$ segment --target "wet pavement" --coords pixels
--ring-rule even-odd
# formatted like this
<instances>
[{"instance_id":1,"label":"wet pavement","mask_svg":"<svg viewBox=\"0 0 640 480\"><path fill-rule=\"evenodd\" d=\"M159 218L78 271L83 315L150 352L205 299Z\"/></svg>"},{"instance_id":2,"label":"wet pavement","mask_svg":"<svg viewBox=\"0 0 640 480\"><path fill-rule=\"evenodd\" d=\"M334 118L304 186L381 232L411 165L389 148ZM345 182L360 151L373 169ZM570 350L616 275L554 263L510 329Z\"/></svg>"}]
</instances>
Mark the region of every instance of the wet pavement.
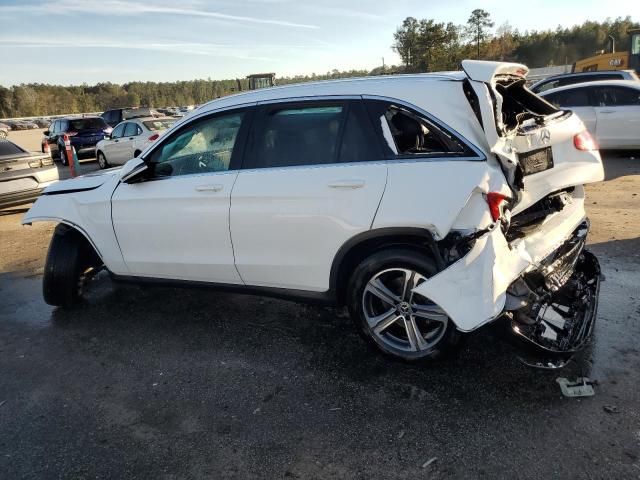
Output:
<instances>
[{"instance_id":1,"label":"wet pavement","mask_svg":"<svg viewBox=\"0 0 640 480\"><path fill-rule=\"evenodd\" d=\"M640 168L629 169L628 159L616 159L621 175L608 174L609 181L594 190L592 250L598 254L607 279L602 286L600 308L593 344L561 371L534 370L519 364L510 348L485 329L468 337L459 355L431 365L409 365L388 360L369 349L342 311L265 298L199 290L113 285L106 274L99 275L90 286L86 303L71 310L50 308L41 298L41 270L51 226L18 227L20 213L0 216L0 245L12 244L11 259L0 263L0 478L421 478L640 478L640 242L636 215L621 236L607 226L616 208L637 212L635 203L607 207L607 199L623 180L630 196L640 189ZM556 378L583 376L596 380L595 396L579 399L562 397Z\"/></svg>"}]
</instances>

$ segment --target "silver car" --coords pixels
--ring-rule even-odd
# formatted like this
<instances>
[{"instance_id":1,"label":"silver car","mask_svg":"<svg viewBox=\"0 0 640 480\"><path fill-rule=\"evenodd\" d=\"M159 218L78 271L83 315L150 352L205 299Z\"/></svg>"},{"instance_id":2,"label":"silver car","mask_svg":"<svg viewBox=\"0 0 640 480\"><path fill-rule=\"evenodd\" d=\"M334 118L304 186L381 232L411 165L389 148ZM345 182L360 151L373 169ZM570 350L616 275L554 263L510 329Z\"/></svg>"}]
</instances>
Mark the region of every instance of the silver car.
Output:
<instances>
[{"instance_id":1,"label":"silver car","mask_svg":"<svg viewBox=\"0 0 640 480\"><path fill-rule=\"evenodd\" d=\"M53 162L52 158L47 154L29 152L9 140L0 140L0 208L10 207L34 201L43 189L59 179L58 171Z\"/></svg>"}]
</instances>

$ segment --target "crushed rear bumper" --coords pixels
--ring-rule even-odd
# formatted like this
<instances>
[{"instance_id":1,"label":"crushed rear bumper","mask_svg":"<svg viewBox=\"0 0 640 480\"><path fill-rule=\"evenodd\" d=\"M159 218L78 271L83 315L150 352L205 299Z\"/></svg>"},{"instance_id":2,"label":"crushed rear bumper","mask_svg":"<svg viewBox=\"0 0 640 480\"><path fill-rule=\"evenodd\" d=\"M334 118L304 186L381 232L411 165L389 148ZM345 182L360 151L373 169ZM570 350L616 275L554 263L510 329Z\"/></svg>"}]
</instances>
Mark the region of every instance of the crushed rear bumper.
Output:
<instances>
[{"instance_id":1,"label":"crushed rear bumper","mask_svg":"<svg viewBox=\"0 0 640 480\"><path fill-rule=\"evenodd\" d=\"M602 276L597 258L584 248L589 223L584 221L564 244L541 262L540 267L523 275L512 284L507 291L505 319L508 330L516 344L523 349L521 358L524 362L533 366L551 368L561 367L569 361L572 355L586 346L591 338L597 314L599 292Z\"/></svg>"}]
</instances>

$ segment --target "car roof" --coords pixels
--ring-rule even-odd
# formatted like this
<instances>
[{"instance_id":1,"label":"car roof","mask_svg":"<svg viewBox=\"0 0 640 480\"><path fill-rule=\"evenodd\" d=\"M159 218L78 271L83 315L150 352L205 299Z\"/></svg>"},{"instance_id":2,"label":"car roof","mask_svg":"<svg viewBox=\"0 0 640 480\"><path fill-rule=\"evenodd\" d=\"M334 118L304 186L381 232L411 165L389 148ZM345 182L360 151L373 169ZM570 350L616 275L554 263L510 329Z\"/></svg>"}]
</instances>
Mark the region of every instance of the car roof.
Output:
<instances>
[{"instance_id":1,"label":"car roof","mask_svg":"<svg viewBox=\"0 0 640 480\"><path fill-rule=\"evenodd\" d=\"M635 74L635 71L631 70L599 70L595 71L572 72L554 75L544 78L536 82L531 86L533 87L539 84L547 83L547 82L559 79L568 78L573 78L587 76L595 76L616 74L620 74L620 76L631 75Z\"/></svg>"},{"instance_id":2,"label":"car roof","mask_svg":"<svg viewBox=\"0 0 640 480\"><path fill-rule=\"evenodd\" d=\"M568 90L574 89L591 87L598 86L617 86L628 87L636 89L640 89L640 81L624 80L601 80L597 81L593 81L574 84L557 87L552 89L546 90L537 95L544 96L551 93Z\"/></svg>"},{"instance_id":3,"label":"car roof","mask_svg":"<svg viewBox=\"0 0 640 480\"><path fill-rule=\"evenodd\" d=\"M75 116L68 116L54 119L57 120L72 120L91 119L102 119L102 117L101 116L91 115L86 115L84 116L79 115Z\"/></svg>"},{"instance_id":4,"label":"car roof","mask_svg":"<svg viewBox=\"0 0 640 480\"><path fill-rule=\"evenodd\" d=\"M147 116L143 117L136 117L129 119L124 120L120 123L129 122L133 122L138 121L142 122L147 121L170 120L174 121L178 120L174 117L166 116L162 117Z\"/></svg>"},{"instance_id":5,"label":"car roof","mask_svg":"<svg viewBox=\"0 0 640 480\"><path fill-rule=\"evenodd\" d=\"M382 86L393 86L399 88L409 84L445 81L461 81L467 78L466 74L460 70L452 72L371 76L291 84L242 92L217 99L206 103L195 110L204 112L221 108L249 103L290 98L341 95L360 95L373 94Z\"/></svg>"}]
</instances>

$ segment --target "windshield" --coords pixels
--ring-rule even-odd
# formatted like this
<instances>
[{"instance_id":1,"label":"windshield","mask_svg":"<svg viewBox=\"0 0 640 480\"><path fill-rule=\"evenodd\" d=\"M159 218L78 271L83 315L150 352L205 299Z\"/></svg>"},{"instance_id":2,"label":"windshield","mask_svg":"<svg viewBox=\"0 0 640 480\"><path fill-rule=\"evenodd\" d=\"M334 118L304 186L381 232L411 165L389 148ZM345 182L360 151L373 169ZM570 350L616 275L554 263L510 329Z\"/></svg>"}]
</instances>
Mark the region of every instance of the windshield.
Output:
<instances>
[{"instance_id":1,"label":"windshield","mask_svg":"<svg viewBox=\"0 0 640 480\"><path fill-rule=\"evenodd\" d=\"M102 118L83 118L85 119L70 120L69 125L69 129L73 131L87 130L92 129L103 129L108 127Z\"/></svg>"},{"instance_id":2,"label":"windshield","mask_svg":"<svg viewBox=\"0 0 640 480\"><path fill-rule=\"evenodd\" d=\"M165 130L171 127L175 123L175 119L168 119L164 120L160 120L144 121L144 125L151 131L158 131Z\"/></svg>"}]
</instances>

